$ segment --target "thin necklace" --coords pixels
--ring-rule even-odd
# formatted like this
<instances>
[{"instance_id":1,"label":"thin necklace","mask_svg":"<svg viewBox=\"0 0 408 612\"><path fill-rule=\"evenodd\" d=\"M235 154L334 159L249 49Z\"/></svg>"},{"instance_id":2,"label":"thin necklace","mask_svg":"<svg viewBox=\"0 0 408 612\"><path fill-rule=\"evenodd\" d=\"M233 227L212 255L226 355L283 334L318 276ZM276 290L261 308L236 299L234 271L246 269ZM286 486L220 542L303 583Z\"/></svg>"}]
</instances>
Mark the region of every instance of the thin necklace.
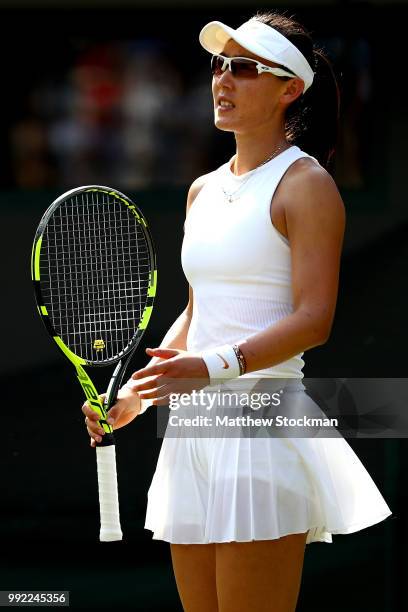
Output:
<instances>
[{"instance_id":1,"label":"thin necklace","mask_svg":"<svg viewBox=\"0 0 408 612\"><path fill-rule=\"evenodd\" d=\"M228 192L221 186L223 192L229 203L233 202L235 200L239 199L239 196L234 198L233 196L239 192L253 174L255 170L256 171L275 157L283 147L284 145L290 143L285 142L285 143L280 145L271 155L257 166L251 171L249 171L249 175L247 177L239 186L236 190L232 192Z\"/></svg>"}]
</instances>

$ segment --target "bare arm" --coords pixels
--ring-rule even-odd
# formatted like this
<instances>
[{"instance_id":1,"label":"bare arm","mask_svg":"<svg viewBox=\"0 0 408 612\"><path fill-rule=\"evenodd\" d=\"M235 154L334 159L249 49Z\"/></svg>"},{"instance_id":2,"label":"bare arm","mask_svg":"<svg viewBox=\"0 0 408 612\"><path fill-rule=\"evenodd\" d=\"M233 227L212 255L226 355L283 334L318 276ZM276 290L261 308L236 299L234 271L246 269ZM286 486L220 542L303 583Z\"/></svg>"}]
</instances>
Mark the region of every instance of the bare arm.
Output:
<instances>
[{"instance_id":1,"label":"bare arm","mask_svg":"<svg viewBox=\"0 0 408 612\"><path fill-rule=\"evenodd\" d=\"M247 363L247 373L276 365L308 349L325 343L329 337L334 317L337 298L341 252L345 226L345 211L343 202L333 179L326 171L317 166L310 166L293 174L285 187L285 210L286 222L291 249L292 277L294 312L261 332L239 342Z\"/></svg>"}]
</instances>

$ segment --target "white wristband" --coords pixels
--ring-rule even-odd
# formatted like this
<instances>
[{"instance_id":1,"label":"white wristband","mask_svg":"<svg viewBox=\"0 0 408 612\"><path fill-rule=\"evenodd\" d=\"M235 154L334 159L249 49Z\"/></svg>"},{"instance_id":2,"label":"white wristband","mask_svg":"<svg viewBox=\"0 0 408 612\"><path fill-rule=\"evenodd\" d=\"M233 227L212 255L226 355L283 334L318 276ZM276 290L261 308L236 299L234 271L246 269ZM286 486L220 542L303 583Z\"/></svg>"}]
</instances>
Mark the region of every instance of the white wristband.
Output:
<instances>
[{"instance_id":1,"label":"white wristband","mask_svg":"<svg viewBox=\"0 0 408 612\"><path fill-rule=\"evenodd\" d=\"M240 373L240 368L238 359L232 346L228 345L223 345L214 349L205 350L200 354L205 363L209 372L210 384L219 379L231 379L239 377Z\"/></svg>"}]
</instances>

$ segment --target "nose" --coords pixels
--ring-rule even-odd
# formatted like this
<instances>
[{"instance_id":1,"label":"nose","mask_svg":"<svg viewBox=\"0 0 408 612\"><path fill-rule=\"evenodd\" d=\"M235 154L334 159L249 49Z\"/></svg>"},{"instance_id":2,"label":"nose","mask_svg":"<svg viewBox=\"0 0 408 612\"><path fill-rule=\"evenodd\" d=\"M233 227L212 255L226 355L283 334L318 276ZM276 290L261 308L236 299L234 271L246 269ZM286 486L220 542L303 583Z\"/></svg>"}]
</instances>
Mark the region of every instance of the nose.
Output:
<instances>
[{"instance_id":1,"label":"nose","mask_svg":"<svg viewBox=\"0 0 408 612\"><path fill-rule=\"evenodd\" d=\"M214 75L215 82L219 87L228 86L226 87L231 87L233 83L234 79L234 78L229 68L227 66L226 70L219 75Z\"/></svg>"}]
</instances>

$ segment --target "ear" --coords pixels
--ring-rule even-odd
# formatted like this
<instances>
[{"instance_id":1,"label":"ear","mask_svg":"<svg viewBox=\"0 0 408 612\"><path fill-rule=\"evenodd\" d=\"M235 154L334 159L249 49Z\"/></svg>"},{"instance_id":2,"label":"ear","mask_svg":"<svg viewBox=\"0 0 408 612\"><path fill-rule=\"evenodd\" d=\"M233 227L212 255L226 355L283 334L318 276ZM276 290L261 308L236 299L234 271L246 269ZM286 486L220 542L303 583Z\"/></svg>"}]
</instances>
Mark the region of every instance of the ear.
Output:
<instances>
[{"instance_id":1,"label":"ear","mask_svg":"<svg viewBox=\"0 0 408 612\"><path fill-rule=\"evenodd\" d=\"M293 103L296 99L302 95L304 84L303 80L299 78L292 78L285 83L286 86L283 91L280 97L280 102L286 105Z\"/></svg>"}]
</instances>

